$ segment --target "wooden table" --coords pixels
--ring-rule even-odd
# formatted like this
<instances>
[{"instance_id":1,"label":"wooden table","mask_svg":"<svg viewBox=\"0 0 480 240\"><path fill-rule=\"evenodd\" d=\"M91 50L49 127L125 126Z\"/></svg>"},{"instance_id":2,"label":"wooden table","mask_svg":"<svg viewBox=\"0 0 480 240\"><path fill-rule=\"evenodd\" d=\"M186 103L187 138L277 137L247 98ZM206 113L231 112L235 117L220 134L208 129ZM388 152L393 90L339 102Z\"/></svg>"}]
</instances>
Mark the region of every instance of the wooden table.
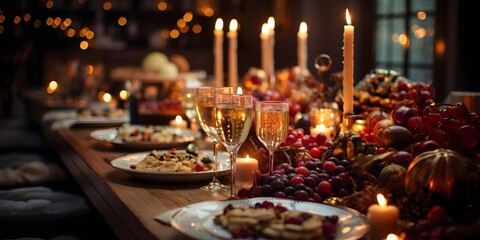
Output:
<instances>
[{"instance_id":1,"label":"wooden table","mask_svg":"<svg viewBox=\"0 0 480 240\"><path fill-rule=\"evenodd\" d=\"M132 152L116 149L110 145L99 142L93 139L89 135L92 129L64 129L52 132L45 125L44 129L45 135L52 146L57 152L65 165L93 204L120 239L188 239L189 237L180 233L171 227L154 220L154 217L168 210L207 200L222 200L227 199L230 192L212 193L204 191L199 188L209 182L188 183L178 184L143 181L132 177L128 173L112 168L109 162L117 157L125 155Z\"/></svg>"}]
</instances>

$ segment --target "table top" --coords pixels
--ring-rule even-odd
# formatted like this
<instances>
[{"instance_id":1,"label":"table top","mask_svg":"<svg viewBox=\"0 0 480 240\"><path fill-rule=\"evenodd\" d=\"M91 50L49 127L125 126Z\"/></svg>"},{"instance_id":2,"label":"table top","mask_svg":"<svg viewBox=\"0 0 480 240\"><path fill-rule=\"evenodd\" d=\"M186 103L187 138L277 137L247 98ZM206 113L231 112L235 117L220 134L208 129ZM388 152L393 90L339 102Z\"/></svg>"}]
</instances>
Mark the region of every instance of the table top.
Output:
<instances>
[{"instance_id":1,"label":"table top","mask_svg":"<svg viewBox=\"0 0 480 240\"><path fill-rule=\"evenodd\" d=\"M68 170L76 180L87 196L120 239L188 239L189 237L184 235L173 228L154 219L154 217L168 210L207 200L226 200L230 192L212 193L199 189L209 182L183 183L166 183L154 182L133 178L130 174L114 168L110 165L109 161L121 156L131 153L131 151L119 150L108 144L96 141L90 137L90 132L94 129L62 129L52 132L45 126L46 137L58 154ZM222 179L225 184L228 179Z\"/></svg>"}]
</instances>

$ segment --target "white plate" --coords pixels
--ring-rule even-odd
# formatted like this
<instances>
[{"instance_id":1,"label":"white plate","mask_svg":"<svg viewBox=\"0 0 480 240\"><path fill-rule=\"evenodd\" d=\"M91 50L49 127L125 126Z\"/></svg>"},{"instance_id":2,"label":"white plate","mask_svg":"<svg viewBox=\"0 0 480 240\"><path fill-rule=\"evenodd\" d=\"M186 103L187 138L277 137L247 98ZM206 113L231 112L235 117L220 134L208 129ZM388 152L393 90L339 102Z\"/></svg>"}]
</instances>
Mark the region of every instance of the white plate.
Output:
<instances>
[{"instance_id":1,"label":"white plate","mask_svg":"<svg viewBox=\"0 0 480 240\"><path fill-rule=\"evenodd\" d=\"M129 115L126 110L121 116L110 117L104 116L96 116L82 117L77 114L76 110L53 110L46 113L43 117L43 122L60 122L57 124L62 124L70 127L74 126L79 127L85 126L92 127L110 127L119 126L125 123L129 122Z\"/></svg>"},{"instance_id":2,"label":"white plate","mask_svg":"<svg viewBox=\"0 0 480 240\"><path fill-rule=\"evenodd\" d=\"M213 218L217 215L222 213L225 206L229 204L253 206L257 202L269 201L275 204L280 204L291 210L295 210L316 213L324 216L337 215L339 219L337 228L336 239L341 240L359 239L365 235L368 231L369 227L364 216L358 212L352 209L316 203L276 198L265 198L254 198L237 200L219 201L209 201L192 204L185 207L173 216L171 223L174 228L183 233L195 239L231 239L230 233L222 227L213 223Z\"/></svg>"},{"instance_id":3,"label":"white plate","mask_svg":"<svg viewBox=\"0 0 480 240\"><path fill-rule=\"evenodd\" d=\"M213 171L207 171L187 173L174 172L170 173L166 173L143 171L132 169L130 167L131 164L135 164L139 162L145 158L150 152L140 152L126 155L115 159L110 162L113 167L127 172L131 174L134 177L147 180L163 182L192 182L212 180L213 176ZM227 176L230 172L230 167L228 153L218 152L218 158L219 163L217 173L218 178L219 177ZM210 150L201 150L209 155L212 160L213 158L213 152ZM176 150L179 151L185 151L183 150ZM160 153L163 151L159 151Z\"/></svg>"},{"instance_id":4,"label":"white plate","mask_svg":"<svg viewBox=\"0 0 480 240\"><path fill-rule=\"evenodd\" d=\"M169 142L153 142L149 141L135 142L125 142L117 136L117 128L100 129L91 132L90 135L93 138L99 141L110 143L117 147L128 149L141 150L165 149L184 146L192 142L197 138L201 136L200 132L195 132L189 129L177 129L173 127L167 127L167 131L174 132L177 136L173 141Z\"/></svg>"}]
</instances>

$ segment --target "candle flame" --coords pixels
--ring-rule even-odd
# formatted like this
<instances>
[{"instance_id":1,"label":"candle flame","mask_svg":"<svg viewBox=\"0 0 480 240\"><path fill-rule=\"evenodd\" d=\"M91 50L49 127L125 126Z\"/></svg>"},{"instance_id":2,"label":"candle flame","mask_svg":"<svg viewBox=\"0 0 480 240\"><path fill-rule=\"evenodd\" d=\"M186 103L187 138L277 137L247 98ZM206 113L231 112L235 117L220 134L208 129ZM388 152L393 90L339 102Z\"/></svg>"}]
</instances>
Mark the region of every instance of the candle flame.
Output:
<instances>
[{"instance_id":1,"label":"candle flame","mask_svg":"<svg viewBox=\"0 0 480 240\"><path fill-rule=\"evenodd\" d=\"M108 93L104 93L102 97L103 101L107 103L111 101L112 99L111 95Z\"/></svg>"},{"instance_id":2,"label":"candle flame","mask_svg":"<svg viewBox=\"0 0 480 240\"><path fill-rule=\"evenodd\" d=\"M129 95L128 91L124 90L121 90L119 93L119 95L120 99L125 100L127 99Z\"/></svg>"},{"instance_id":3,"label":"candle flame","mask_svg":"<svg viewBox=\"0 0 480 240\"><path fill-rule=\"evenodd\" d=\"M378 194L377 195L377 200L381 208L382 207L386 207L387 205L387 200L384 196L384 195L380 193Z\"/></svg>"},{"instance_id":4,"label":"candle flame","mask_svg":"<svg viewBox=\"0 0 480 240\"><path fill-rule=\"evenodd\" d=\"M263 35L267 35L269 31L269 27L267 23L264 23L262 26L261 32Z\"/></svg>"},{"instance_id":5,"label":"candle flame","mask_svg":"<svg viewBox=\"0 0 480 240\"><path fill-rule=\"evenodd\" d=\"M238 25L238 23L236 19L232 19L230 22L229 29L231 31L237 31Z\"/></svg>"},{"instance_id":6,"label":"candle flame","mask_svg":"<svg viewBox=\"0 0 480 240\"><path fill-rule=\"evenodd\" d=\"M267 22L268 24L269 29L273 30L275 27L275 19L273 17L269 17Z\"/></svg>"},{"instance_id":7,"label":"candle flame","mask_svg":"<svg viewBox=\"0 0 480 240\"><path fill-rule=\"evenodd\" d=\"M250 161L249 155L247 153L246 157L246 161Z\"/></svg>"},{"instance_id":8,"label":"candle flame","mask_svg":"<svg viewBox=\"0 0 480 240\"><path fill-rule=\"evenodd\" d=\"M51 81L48 86L47 88L47 92L50 94L55 92L56 91L58 87L58 83L55 81Z\"/></svg>"},{"instance_id":9,"label":"candle flame","mask_svg":"<svg viewBox=\"0 0 480 240\"><path fill-rule=\"evenodd\" d=\"M237 90L237 94L243 94L243 91L241 87L238 87Z\"/></svg>"},{"instance_id":10,"label":"candle flame","mask_svg":"<svg viewBox=\"0 0 480 240\"><path fill-rule=\"evenodd\" d=\"M350 15L347 7L346 12L346 21L348 25L351 25L351 20Z\"/></svg>"},{"instance_id":11,"label":"candle flame","mask_svg":"<svg viewBox=\"0 0 480 240\"><path fill-rule=\"evenodd\" d=\"M303 33L307 33L308 28L306 22L301 22L299 29L299 32Z\"/></svg>"},{"instance_id":12,"label":"candle flame","mask_svg":"<svg viewBox=\"0 0 480 240\"><path fill-rule=\"evenodd\" d=\"M386 240L398 240L398 236L392 233L391 233L387 235Z\"/></svg>"},{"instance_id":13,"label":"candle flame","mask_svg":"<svg viewBox=\"0 0 480 240\"><path fill-rule=\"evenodd\" d=\"M222 18L218 18L216 21L215 25L215 29L218 30L222 30L223 28L223 24L224 26L223 20Z\"/></svg>"},{"instance_id":14,"label":"candle flame","mask_svg":"<svg viewBox=\"0 0 480 240\"><path fill-rule=\"evenodd\" d=\"M175 121L177 125L181 125L182 121L183 123L183 118L179 115L178 114L175 118Z\"/></svg>"}]
</instances>

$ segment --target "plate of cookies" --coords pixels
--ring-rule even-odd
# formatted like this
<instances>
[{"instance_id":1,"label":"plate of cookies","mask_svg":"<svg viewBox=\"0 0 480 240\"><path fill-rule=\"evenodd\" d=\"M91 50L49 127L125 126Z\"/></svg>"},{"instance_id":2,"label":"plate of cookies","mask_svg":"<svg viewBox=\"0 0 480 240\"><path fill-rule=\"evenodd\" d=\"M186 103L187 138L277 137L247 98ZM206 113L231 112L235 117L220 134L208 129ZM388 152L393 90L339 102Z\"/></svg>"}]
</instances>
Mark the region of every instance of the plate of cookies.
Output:
<instances>
[{"instance_id":1,"label":"plate of cookies","mask_svg":"<svg viewBox=\"0 0 480 240\"><path fill-rule=\"evenodd\" d=\"M127 172L135 178L146 180L162 182L191 182L212 180L213 174L213 153L211 150L189 149L178 149L173 148L166 150L153 150L149 152L141 152L128 154L110 161L111 166L117 169ZM219 151L217 157L218 163L217 176L222 177L230 174L230 162L227 153Z\"/></svg>"},{"instance_id":2,"label":"plate of cookies","mask_svg":"<svg viewBox=\"0 0 480 240\"><path fill-rule=\"evenodd\" d=\"M172 217L171 225L177 230L195 239L231 239L235 238L252 239L334 239L341 240L360 239L368 232L369 226L365 217L355 210L348 208L303 201L268 197L259 197L255 198L220 201L209 201L192 204L183 208Z\"/></svg>"}]
</instances>

